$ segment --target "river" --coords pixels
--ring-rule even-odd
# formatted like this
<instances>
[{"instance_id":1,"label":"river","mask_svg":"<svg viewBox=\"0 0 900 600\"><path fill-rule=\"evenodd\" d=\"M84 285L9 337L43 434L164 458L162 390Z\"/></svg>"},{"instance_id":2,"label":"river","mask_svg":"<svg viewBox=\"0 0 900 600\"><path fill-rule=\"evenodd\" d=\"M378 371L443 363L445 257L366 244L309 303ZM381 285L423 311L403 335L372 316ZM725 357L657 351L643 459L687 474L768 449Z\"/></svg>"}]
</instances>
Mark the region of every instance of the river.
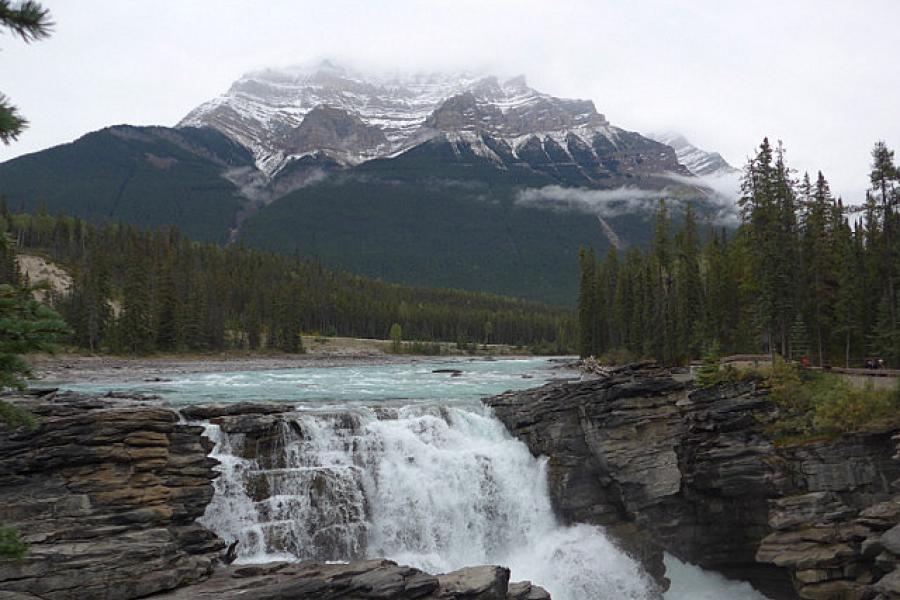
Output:
<instances>
[{"instance_id":1,"label":"river","mask_svg":"<svg viewBox=\"0 0 900 600\"><path fill-rule=\"evenodd\" d=\"M530 580L547 588L556 600L645 599L652 584L635 561L619 550L599 527L585 525L565 526L552 513L544 457L533 457L524 444L511 437L478 399L512 389L526 389L568 373L553 369L547 358L458 361L427 360L397 364L179 375L163 381L62 385L69 389L92 392L110 389L161 395L174 404L249 401L280 401L292 403L300 413L288 424L282 424L274 456L247 459L232 451L241 441L240 434L226 434L215 424L205 424L222 474L216 481L216 493L201 522L229 541L238 540L238 562L307 559L338 561L360 556L385 557L435 573L478 564L501 564L511 568L513 580ZM673 582L665 600L764 600L745 583L733 582L667 557L667 574ZM263 499L250 497L261 484L268 492Z\"/></svg>"}]
</instances>

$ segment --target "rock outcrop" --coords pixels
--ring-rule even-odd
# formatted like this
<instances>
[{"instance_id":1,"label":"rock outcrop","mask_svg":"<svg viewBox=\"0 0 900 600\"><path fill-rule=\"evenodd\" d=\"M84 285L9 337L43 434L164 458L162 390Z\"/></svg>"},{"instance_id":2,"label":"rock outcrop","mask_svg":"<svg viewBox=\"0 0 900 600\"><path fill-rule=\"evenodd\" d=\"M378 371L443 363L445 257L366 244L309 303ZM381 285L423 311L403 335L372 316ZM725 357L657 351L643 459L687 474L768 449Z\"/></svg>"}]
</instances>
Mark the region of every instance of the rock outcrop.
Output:
<instances>
[{"instance_id":1,"label":"rock outcrop","mask_svg":"<svg viewBox=\"0 0 900 600\"><path fill-rule=\"evenodd\" d=\"M0 560L0 591L28 593L45 600L129 599L195 582L208 576L224 544L213 533L194 523L213 495L214 461L207 456L212 445L201 436L202 428L179 423L175 413L152 402L51 394L12 400L38 416L37 428L11 430L0 424L0 523L18 531L29 548L24 560Z\"/></svg>"},{"instance_id":2,"label":"rock outcrop","mask_svg":"<svg viewBox=\"0 0 900 600\"><path fill-rule=\"evenodd\" d=\"M213 577L199 585L169 593L153 596L153 600L255 600L324 599L439 600L550 600L550 596L544 589L526 582L509 584L509 569L495 566L472 567L437 576L430 575L412 567L402 566L387 560L369 560L345 564L299 563L272 563L264 565L247 565L218 571Z\"/></svg>"},{"instance_id":3,"label":"rock outcrop","mask_svg":"<svg viewBox=\"0 0 900 600\"><path fill-rule=\"evenodd\" d=\"M535 390L512 392L485 400L513 434L523 440L534 453L548 456L552 498L559 514L568 521L604 525L626 548L642 558L650 573L662 577L661 551L732 577L748 580L771 598L848 599L896 596L898 556L893 550L900 498L892 484L900 475L900 462L895 455L896 431L860 433L793 446L777 444L765 434L765 424L777 416L777 407L753 381L707 390L694 390L664 370L645 365L616 369L595 380L546 386Z\"/></svg>"}]
</instances>

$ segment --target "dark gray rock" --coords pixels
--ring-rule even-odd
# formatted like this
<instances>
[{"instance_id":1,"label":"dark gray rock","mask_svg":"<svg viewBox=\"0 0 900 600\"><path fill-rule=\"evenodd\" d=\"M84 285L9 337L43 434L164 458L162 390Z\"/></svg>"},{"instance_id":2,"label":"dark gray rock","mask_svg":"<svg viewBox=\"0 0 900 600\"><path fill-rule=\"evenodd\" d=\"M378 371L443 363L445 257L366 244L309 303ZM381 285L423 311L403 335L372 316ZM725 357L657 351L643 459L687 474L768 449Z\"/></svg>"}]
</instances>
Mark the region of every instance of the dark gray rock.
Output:
<instances>
[{"instance_id":1,"label":"dark gray rock","mask_svg":"<svg viewBox=\"0 0 900 600\"><path fill-rule=\"evenodd\" d=\"M472 567L441 575L433 576L411 567L398 565L388 560L370 560L344 564L300 563L296 564L278 563L238 567L219 571L203 583L175 591L151 596L155 600L263 600L316 599L451 600L549 600L550 596L542 589L529 583L509 584L509 569L495 566Z\"/></svg>"},{"instance_id":2,"label":"dark gray rock","mask_svg":"<svg viewBox=\"0 0 900 600\"><path fill-rule=\"evenodd\" d=\"M550 600L551 597L549 593L541 587L534 585L528 581L525 582L511 583L508 588L507 595L507 600Z\"/></svg>"},{"instance_id":3,"label":"dark gray rock","mask_svg":"<svg viewBox=\"0 0 900 600\"><path fill-rule=\"evenodd\" d=\"M437 576L442 597L472 600L506 600L510 573L509 569L496 566L480 566L467 568Z\"/></svg>"},{"instance_id":4,"label":"dark gray rock","mask_svg":"<svg viewBox=\"0 0 900 600\"><path fill-rule=\"evenodd\" d=\"M259 415L277 414L294 411L294 407L291 403L259 402L240 402L229 404L216 404L194 405L182 407L178 411L188 420L206 420L219 417L254 414Z\"/></svg>"},{"instance_id":5,"label":"dark gray rock","mask_svg":"<svg viewBox=\"0 0 900 600\"><path fill-rule=\"evenodd\" d=\"M900 525L896 525L887 531L881 536L880 541L883 548L896 555L900 556Z\"/></svg>"},{"instance_id":6,"label":"dark gray rock","mask_svg":"<svg viewBox=\"0 0 900 600\"><path fill-rule=\"evenodd\" d=\"M753 381L696 391L667 371L644 363L595 372L596 379L504 394L485 401L513 434L525 442L535 455L547 455L551 494L556 509L565 521L604 525L625 549L643 561L651 575L665 585L661 556L665 550L681 559L750 582L772 598L854 598L874 595L873 584L893 570L896 561L884 552L883 533L900 522L900 498L890 484L900 476L900 465L895 458L897 431L863 433L796 446L775 445L764 429L778 411L764 390Z\"/></svg>"}]
</instances>

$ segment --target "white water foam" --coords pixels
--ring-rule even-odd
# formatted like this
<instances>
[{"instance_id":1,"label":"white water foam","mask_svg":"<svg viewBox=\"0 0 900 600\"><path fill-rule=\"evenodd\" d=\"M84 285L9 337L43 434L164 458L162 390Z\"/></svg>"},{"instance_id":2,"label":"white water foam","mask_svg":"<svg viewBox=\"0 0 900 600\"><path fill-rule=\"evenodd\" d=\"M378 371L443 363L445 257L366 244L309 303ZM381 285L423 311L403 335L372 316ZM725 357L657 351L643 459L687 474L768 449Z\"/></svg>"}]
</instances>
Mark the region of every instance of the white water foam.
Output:
<instances>
[{"instance_id":1,"label":"white water foam","mask_svg":"<svg viewBox=\"0 0 900 600\"><path fill-rule=\"evenodd\" d=\"M545 460L534 458L522 443L512 438L485 409L418 405L382 412L378 419L373 411L357 411L352 417L308 414L297 418L297 427L280 426L279 456L268 465L234 456L243 441L239 434L225 435L216 425L207 428L216 445L214 456L223 462L215 496L202 521L228 541L239 539L239 562L285 559L349 560L363 556L382 556L435 573L478 564L502 564L511 568L513 580L528 579L546 587L556 600L584 600L596 598L646 599L653 585L635 561L616 548L600 528L584 525L565 527L553 515L548 490ZM250 496L263 485L272 495L255 501Z\"/></svg>"},{"instance_id":2,"label":"white water foam","mask_svg":"<svg viewBox=\"0 0 900 600\"><path fill-rule=\"evenodd\" d=\"M335 561L382 556L435 573L478 564L502 564L511 568L513 580L531 580L548 588L556 600L646 598L652 585L637 563L612 544L601 528L583 525L564 527L554 517L550 504L545 460L535 458L476 399L509 388L536 385L545 375L537 371L535 380L522 380L520 374L536 367L532 360L466 364L466 376L453 379L431 372L439 363L350 369L310 369L279 373L248 373L225 380L221 374L208 374L208 389L180 379L169 385L181 390L175 397L186 402L264 399L277 390L277 397L295 398L302 413L286 423L275 416L267 447L245 448L245 433L224 433L219 425L207 425L207 436L216 443L212 455L221 462L214 497L201 521L229 542L239 540L239 563L308 559ZM745 583L734 582L667 557L667 576L673 581L665 600L766 600Z\"/></svg>"}]
</instances>

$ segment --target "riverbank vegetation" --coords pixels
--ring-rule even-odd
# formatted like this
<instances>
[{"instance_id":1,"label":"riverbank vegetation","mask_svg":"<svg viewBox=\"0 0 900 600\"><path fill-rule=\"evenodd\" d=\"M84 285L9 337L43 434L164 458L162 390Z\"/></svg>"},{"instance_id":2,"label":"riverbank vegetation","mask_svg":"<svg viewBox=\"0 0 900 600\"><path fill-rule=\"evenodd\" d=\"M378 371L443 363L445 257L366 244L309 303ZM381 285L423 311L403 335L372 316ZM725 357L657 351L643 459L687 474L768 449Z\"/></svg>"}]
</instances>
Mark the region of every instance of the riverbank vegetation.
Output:
<instances>
[{"instance_id":1,"label":"riverbank vegetation","mask_svg":"<svg viewBox=\"0 0 900 600\"><path fill-rule=\"evenodd\" d=\"M767 423L766 431L781 443L794 443L836 436L844 433L900 427L900 388L876 388L871 382L855 385L841 374L803 368L776 355L774 362L757 368L737 368L728 364L722 365L714 355L708 355L695 371L694 386L700 388L708 388L741 381L754 380L763 388L767 388L778 409L777 417Z\"/></svg>"},{"instance_id":2,"label":"riverbank vegetation","mask_svg":"<svg viewBox=\"0 0 900 600\"><path fill-rule=\"evenodd\" d=\"M0 205L0 231L7 235L0 245L0 281L15 285L23 281L16 261L15 252L39 254L64 267L73 276L70 290L49 294L49 301L74 329L70 344L88 351L139 354L158 352L215 352L232 349L265 350L294 353L303 351L301 334L387 339L393 324L401 326L404 340L426 342L486 341L525 347L545 345L559 346L559 340L574 340L574 318L570 311L511 298L462 291L414 288L326 270L316 261L294 259L238 246L223 247L190 241L176 230L146 231L115 223L95 226L75 218L44 214L12 213Z\"/></svg>"},{"instance_id":3,"label":"riverbank vegetation","mask_svg":"<svg viewBox=\"0 0 900 600\"><path fill-rule=\"evenodd\" d=\"M900 426L900 389L876 389L872 386L854 387L839 375L802 369L779 358L773 363L767 382L770 387L772 398L779 407L779 417L769 430L779 439L802 439L818 436L835 436L843 433Z\"/></svg>"},{"instance_id":4,"label":"riverbank vegetation","mask_svg":"<svg viewBox=\"0 0 900 600\"><path fill-rule=\"evenodd\" d=\"M891 151L881 142L873 148L869 190L862 205L851 208L835 198L824 175L797 177L787 164L784 149L764 140L743 171L740 224L735 230L699 226L689 205L684 210L684 226L673 236L668 207L660 202L651 246L646 252L633 247L621 255L614 248L599 262L590 249L580 252L581 280L578 311L579 351L583 356L615 353L633 358L651 357L667 365L686 364L715 347L723 354L762 352L816 365L861 365L879 358L889 366L900 367L900 328L897 285L900 272L900 174Z\"/></svg>"}]
</instances>

